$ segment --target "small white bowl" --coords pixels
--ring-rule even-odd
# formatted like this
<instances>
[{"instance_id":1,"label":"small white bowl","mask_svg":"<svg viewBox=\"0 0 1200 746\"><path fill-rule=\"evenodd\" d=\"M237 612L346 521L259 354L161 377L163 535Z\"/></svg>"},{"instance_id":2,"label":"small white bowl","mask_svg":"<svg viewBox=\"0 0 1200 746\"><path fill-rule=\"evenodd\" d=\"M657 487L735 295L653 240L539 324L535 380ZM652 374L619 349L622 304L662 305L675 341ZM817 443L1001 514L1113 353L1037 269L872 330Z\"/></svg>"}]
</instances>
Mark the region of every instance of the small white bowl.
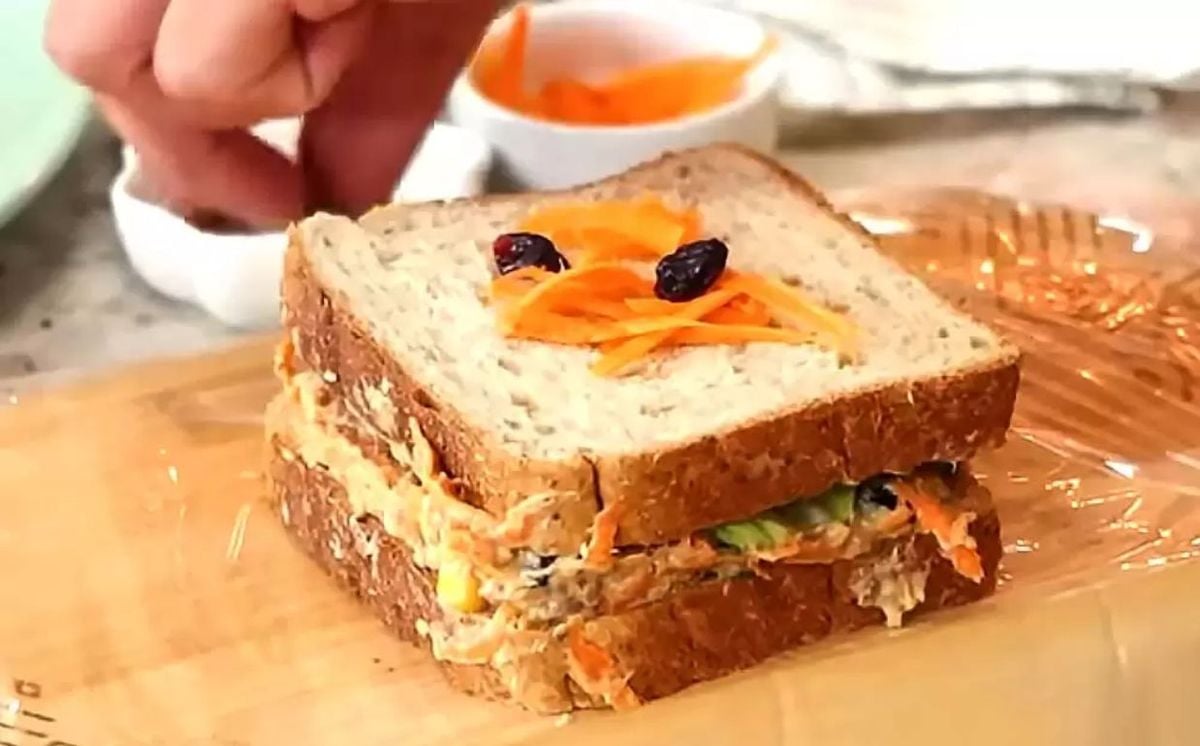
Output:
<instances>
[{"instance_id":1,"label":"small white bowl","mask_svg":"<svg viewBox=\"0 0 1200 746\"><path fill-rule=\"evenodd\" d=\"M776 93L783 68L778 54L770 55L748 73L739 96L718 108L680 119L647 125L593 126L554 123L529 117L488 100L475 86L467 72L459 76L449 96L448 112L451 122L481 134L493 147L504 176L516 186L532 189L566 188L608 176L672 150L720 142L738 143L766 153L773 150L777 142L778 108ZM753 55L768 36L765 27L751 17L707 5L677 0L567 0L556 3L530 7L531 25L527 56L527 83L534 87L553 77L570 76L594 81L637 65L696 55ZM512 19L511 14L495 21L489 33L505 33Z\"/></svg>"},{"instance_id":2,"label":"small white bowl","mask_svg":"<svg viewBox=\"0 0 1200 746\"><path fill-rule=\"evenodd\" d=\"M109 190L117 230L133 268L153 287L171 298L198 305L226 324L240 328L261 329L276 326L279 316L279 291L286 240L282 232L250 234L218 234L201 231L167 209L132 195L128 187L137 169L137 158L131 147L125 147L123 168ZM395 201L414 202L474 196L483 192L491 162L491 153L486 143L474 133L448 125L433 125L392 196ZM300 125L295 119L265 123L254 132L284 153L293 156Z\"/></svg>"}]
</instances>

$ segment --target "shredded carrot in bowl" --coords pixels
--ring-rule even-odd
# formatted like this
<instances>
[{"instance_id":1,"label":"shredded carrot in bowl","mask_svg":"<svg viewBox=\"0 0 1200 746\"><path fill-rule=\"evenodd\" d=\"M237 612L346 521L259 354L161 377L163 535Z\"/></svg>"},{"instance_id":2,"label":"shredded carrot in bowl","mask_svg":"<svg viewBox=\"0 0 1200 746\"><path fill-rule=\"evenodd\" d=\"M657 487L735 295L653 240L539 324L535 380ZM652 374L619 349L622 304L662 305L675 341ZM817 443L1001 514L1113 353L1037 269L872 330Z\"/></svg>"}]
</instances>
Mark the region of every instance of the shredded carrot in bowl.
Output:
<instances>
[{"instance_id":1,"label":"shredded carrot in bowl","mask_svg":"<svg viewBox=\"0 0 1200 746\"><path fill-rule=\"evenodd\" d=\"M777 42L769 36L753 54L742 57L711 55L697 56L638 66L620 72L602 81L585 81L571 77L552 78L533 91L528 84L526 72L528 43L531 30L531 15L527 6L519 4L514 10L506 32L489 35L481 44L469 68L472 80L483 95L498 104L532 117L565 124L623 126L664 122L711 110L733 100L740 90L746 75L774 51Z\"/></svg>"}]
</instances>

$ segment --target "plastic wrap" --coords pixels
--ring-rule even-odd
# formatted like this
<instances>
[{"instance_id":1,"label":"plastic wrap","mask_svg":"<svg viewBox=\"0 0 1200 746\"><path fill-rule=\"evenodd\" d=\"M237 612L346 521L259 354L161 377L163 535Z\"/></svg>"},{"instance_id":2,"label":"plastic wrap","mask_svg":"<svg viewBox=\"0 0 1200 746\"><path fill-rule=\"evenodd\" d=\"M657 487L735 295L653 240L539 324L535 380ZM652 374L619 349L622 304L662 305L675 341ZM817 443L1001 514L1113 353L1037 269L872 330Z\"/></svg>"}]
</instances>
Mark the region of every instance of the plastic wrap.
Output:
<instances>
[{"instance_id":1,"label":"plastic wrap","mask_svg":"<svg viewBox=\"0 0 1200 746\"><path fill-rule=\"evenodd\" d=\"M900 631L867 631L804 650L628 713L596 713L549 720L455 693L423 654L398 642L290 546L262 494L260 411L275 387L269 372L269 341L188 362L164 361L100 381L0 403L0 556L5 604L0 617L0 742L90 744L450 743L565 744L761 743L1193 744L1200 717L1192 703L1200 682L1200 409L1197 394L1200 275L1187 243L1123 219L1031 206L959 192L889 194L844 205L911 269L1011 337L1025 351L1024 377L1011 443L975 463L997 500L1006 542L1002 585L993 600L932 616Z\"/></svg>"}]
</instances>

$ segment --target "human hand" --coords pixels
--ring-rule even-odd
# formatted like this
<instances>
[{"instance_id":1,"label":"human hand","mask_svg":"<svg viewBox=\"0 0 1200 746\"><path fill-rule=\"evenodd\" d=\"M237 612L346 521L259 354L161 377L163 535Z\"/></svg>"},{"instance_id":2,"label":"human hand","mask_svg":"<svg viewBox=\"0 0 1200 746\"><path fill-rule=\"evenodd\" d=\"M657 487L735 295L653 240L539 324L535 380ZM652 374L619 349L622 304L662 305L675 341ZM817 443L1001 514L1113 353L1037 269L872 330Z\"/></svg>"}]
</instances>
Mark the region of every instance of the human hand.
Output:
<instances>
[{"instance_id":1,"label":"human hand","mask_svg":"<svg viewBox=\"0 0 1200 746\"><path fill-rule=\"evenodd\" d=\"M386 199L430 123L437 115L447 90L497 9L498 0L86 0L53 0L46 30L46 48L61 68L95 92L100 109L123 138L137 149L145 177L163 201L182 213L216 213L253 226L276 226L317 208L356 214ZM306 114L296 164L252 136L246 128L265 119Z\"/></svg>"}]
</instances>

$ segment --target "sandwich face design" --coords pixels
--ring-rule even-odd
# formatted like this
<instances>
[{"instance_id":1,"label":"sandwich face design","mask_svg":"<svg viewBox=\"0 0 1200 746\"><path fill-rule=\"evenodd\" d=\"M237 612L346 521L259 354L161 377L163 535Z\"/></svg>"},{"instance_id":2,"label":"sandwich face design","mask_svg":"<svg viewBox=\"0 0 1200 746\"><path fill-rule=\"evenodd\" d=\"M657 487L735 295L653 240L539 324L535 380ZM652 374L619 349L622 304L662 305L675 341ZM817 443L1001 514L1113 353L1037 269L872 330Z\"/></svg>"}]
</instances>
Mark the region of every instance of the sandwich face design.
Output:
<instances>
[{"instance_id":1,"label":"sandwich face design","mask_svg":"<svg viewBox=\"0 0 1200 746\"><path fill-rule=\"evenodd\" d=\"M356 221L319 214L292 230L284 281L284 338L275 365L284 389L267 411L272 484L283 522L305 550L403 637L427 647L457 687L550 713L593 707L628 707L749 666L791 648L835 634L981 598L994 589L1001 550L998 521L990 498L965 465L978 450L1004 441L1018 385L1019 353L988 329L957 312L876 250L869 236L833 212L809 186L774 163L733 147L710 147L679 153L572 192L381 208Z\"/></svg>"}]
</instances>

